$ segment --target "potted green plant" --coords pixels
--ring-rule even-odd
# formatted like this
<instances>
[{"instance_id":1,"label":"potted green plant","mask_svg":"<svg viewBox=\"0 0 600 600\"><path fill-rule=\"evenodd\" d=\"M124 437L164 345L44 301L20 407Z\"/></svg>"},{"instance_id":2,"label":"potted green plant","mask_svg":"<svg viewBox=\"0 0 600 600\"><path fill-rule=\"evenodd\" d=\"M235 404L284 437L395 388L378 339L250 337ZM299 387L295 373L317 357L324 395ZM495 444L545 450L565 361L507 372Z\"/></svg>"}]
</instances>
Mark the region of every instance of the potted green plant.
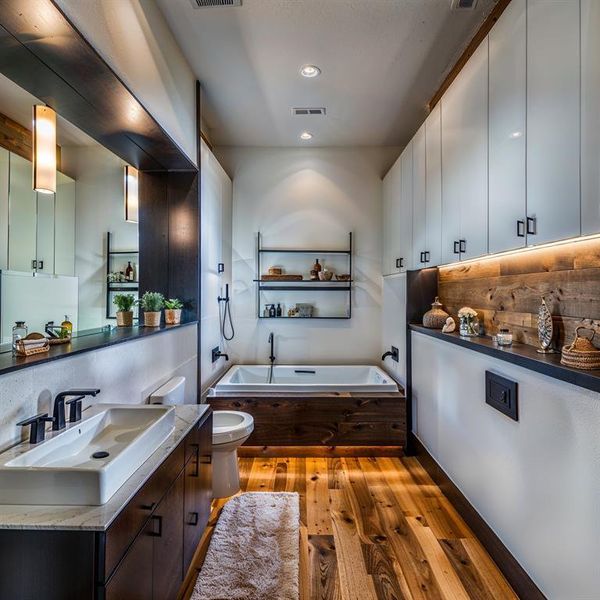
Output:
<instances>
[{"instance_id":1,"label":"potted green plant","mask_svg":"<svg viewBox=\"0 0 600 600\"><path fill-rule=\"evenodd\" d=\"M117 325L120 327L131 327L133 324L133 311L132 309L135 303L135 296L132 294L116 294L113 299L113 303L117 308L116 316L117 320Z\"/></svg>"},{"instance_id":2,"label":"potted green plant","mask_svg":"<svg viewBox=\"0 0 600 600\"><path fill-rule=\"evenodd\" d=\"M181 315L183 306L183 302L176 298L171 298L164 301L165 313L165 323L169 325L180 324L181 320Z\"/></svg>"},{"instance_id":3,"label":"potted green plant","mask_svg":"<svg viewBox=\"0 0 600 600\"><path fill-rule=\"evenodd\" d=\"M158 292L145 292L138 302L144 312L144 325L147 327L159 327L161 319L161 311L164 305L164 296Z\"/></svg>"}]
</instances>

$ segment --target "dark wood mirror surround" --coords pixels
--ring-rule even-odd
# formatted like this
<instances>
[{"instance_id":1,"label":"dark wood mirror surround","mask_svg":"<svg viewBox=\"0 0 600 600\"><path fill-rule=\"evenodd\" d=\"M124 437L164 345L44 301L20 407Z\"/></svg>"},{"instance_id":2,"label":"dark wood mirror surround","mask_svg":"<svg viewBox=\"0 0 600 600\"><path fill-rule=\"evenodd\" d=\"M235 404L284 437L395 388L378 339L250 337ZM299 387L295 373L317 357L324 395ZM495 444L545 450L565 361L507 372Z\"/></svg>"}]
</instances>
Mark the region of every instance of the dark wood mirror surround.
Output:
<instances>
[{"instance_id":1,"label":"dark wood mirror surround","mask_svg":"<svg viewBox=\"0 0 600 600\"><path fill-rule=\"evenodd\" d=\"M148 290L159 291L169 297L178 297L185 301L183 324L199 320L200 202L199 169L160 125L56 5L52 0L3 0L0 4L0 72L54 109L58 113L121 158L140 170L140 214L139 233L140 255L140 294ZM0 374L9 371L70 355L64 348L59 352L52 349L50 354L22 359L0 354ZM73 351L80 352L111 344L106 335L100 333L96 346L90 337L73 339ZM199 166L200 128L200 87L198 82L196 95L197 111L197 162ZM129 337L121 331L111 343L117 343L145 333L133 328Z\"/></svg>"}]
</instances>

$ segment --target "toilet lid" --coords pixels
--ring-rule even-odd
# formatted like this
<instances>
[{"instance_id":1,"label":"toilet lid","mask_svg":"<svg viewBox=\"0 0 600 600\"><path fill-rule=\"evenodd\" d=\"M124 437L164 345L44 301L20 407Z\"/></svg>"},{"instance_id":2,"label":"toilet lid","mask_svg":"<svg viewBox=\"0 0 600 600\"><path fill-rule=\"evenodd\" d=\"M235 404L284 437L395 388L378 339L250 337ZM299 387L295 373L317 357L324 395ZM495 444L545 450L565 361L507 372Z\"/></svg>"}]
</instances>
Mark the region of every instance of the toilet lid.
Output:
<instances>
[{"instance_id":1,"label":"toilet lid","mask_svg":"<svg viewBox=\"0 0 600 600\"><path fill-rule=\"evenodd\" d=\"M249 414L237 411L213 411L213 445L222 444L238 440L248 436L253 431L254 427L253 417Z\"/></svg>"}]
</instances>

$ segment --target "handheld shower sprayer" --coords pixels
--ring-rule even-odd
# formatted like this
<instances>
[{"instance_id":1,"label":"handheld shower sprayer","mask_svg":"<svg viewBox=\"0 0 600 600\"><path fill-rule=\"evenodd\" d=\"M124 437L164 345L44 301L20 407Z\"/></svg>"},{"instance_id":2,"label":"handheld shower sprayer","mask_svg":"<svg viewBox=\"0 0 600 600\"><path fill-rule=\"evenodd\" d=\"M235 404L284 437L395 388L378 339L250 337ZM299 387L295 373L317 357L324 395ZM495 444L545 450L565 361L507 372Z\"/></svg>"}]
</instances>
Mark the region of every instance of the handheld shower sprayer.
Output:
<instances>
[{"instance_id":1,"label":"handheld shower sprayer","mask_svg":"<svg viewBox=\"0 0 600 600\"><path fill-rule=\"evenodd\" d=\"M230 341L234 338L235 334L231 313L229 289L229 284L225 284L225 296L218 296L219 308L223 302L224 304L223 313L220 319L221 331L221 335L224 340ZM226 332L226 324L228 320L229 322L230 335L228 336Z\"/></svg>"}]
</instances>

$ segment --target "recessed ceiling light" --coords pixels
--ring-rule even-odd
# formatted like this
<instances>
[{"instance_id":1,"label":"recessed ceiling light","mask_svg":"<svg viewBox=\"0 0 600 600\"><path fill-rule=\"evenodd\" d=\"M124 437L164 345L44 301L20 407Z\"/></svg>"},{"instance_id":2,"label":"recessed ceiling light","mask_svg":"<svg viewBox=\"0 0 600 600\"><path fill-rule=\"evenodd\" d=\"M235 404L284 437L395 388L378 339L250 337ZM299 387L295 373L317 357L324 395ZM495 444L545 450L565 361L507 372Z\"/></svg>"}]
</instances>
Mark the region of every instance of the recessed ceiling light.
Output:
<instances>
[{"instance_id":1,"label":"recessed ceiling light","mask_svg":"<svg viewBox=\"0 0 600 600\"><path fill-rule=\"evenodd\" d=\"M305 140L309 140L313 138L313 134L307 131L305 131L300 134L300 139Z\"/></svg>"},{"instance_id":2,"label":"recessed ceiling light","mask_svg":"<svg viewBox=\"0 0 600 600\"><path fill-rule=\"evenodd\" d=\"M304 77L308 78L312 78L316 77L321 74L321 70L317 66L313 65L307 65L302 66L300 70L300 74Z\"/></svg>"}]
</instances>

